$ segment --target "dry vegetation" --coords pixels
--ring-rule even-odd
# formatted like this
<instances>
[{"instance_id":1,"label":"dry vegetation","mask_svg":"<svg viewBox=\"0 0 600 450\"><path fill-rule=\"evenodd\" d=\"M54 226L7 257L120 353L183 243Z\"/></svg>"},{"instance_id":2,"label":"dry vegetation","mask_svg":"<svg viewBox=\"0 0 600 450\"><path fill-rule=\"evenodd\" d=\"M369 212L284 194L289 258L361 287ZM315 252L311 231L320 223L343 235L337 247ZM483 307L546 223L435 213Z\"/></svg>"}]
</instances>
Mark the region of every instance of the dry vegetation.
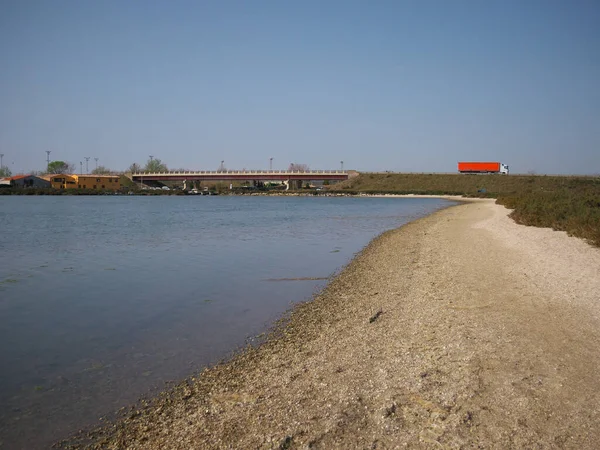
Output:
<instances>
[{"instance_id":1,"label":"dry vegetation","mask_svg":"<svg viewBox=\"0 0 600 450\"><path fill-rule=\"evenodd\" d=\"M336 191L353 192L403 194L446 194L497 198L499 203L515 211L510 216L520 224L551 228L568 232L572 235L583 238L600 247L600 177L513 175L509 176L499 175L422 174L387 174L362 174L357 177L335 186Z\"/></svg>"}]
</instances>

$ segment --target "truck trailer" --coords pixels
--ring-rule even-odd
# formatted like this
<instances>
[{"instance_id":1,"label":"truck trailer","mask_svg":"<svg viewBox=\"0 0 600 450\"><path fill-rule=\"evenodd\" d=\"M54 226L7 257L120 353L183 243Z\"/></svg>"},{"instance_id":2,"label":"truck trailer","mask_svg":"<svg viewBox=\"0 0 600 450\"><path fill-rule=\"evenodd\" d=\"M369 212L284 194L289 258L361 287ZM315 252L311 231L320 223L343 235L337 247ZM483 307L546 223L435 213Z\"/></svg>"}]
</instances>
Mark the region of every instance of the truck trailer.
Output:
<instances>
[{"instance_id":1,"label":"truck trailer","mask_svg":"<svg viewBox=\"0 0 600 450\"><path fill-rule=\"evenodd\" d=\"M458 162L458 172L463 173L471 174L484 173L509 174L509 167L506 165L499 162Z\"/></svg>"}]
</instances>

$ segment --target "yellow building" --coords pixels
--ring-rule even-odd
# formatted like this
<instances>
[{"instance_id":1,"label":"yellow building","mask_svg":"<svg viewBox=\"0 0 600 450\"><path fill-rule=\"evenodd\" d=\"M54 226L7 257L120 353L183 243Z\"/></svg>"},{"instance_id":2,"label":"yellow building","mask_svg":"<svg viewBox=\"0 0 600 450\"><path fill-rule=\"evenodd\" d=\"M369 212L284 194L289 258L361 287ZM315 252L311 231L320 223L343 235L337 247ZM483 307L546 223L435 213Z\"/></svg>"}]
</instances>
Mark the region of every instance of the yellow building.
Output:
<instances>
[{"instance_id":1,"label":"yellow building","mask_svg":"<svg viewBox=\"0 0 600 450\"><path fill-rule=\"evenodd\" d=\"M72 175L60 174L51 176L50 181L52 188L59 189L73 189L77 188L77 175Z\"/></svg>"},{"instance_id":2,"label":"yellow building","mask_svg":"<svg viewBox=\"0 0 600 450\"><path fill-rule=\"evenodd\" d=\"M79 175L78 178L77 187L80 189L84 189L119 190L121 186L119 176L95 175Z\"/></svg>"},{"instance_id":3,"label":"yellow building","mask_svg":"<svg viewBox=\"0 0 600 450\"><path fill-rule=\"evenodd\" d=\"M102 190L119 190L121 186L119 176L107 175L76 175L72 174L68 175L64 174L53 175L50 180L53 188L58 189L79 189Z\"/></svg>"}]
</instances>

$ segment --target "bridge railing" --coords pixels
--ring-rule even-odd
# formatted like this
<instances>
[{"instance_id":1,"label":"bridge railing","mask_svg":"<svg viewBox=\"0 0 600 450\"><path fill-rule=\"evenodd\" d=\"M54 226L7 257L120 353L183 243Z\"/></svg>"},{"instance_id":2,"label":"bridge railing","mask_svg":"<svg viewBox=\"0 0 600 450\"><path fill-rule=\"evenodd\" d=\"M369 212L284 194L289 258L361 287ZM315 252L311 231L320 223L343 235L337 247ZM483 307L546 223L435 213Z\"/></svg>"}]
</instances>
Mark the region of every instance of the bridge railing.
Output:
<instances>
[{"instance_id":1,"label":"bridge railing","mask_svg":"<svg viewBox=\"0 0 600 450\"><path fill-rule=\"evenodd\" d=\"M275 174L279 175L292 174L303 174L307 175L314 174L348 174L348 171L336 170L321 170L299 171L271 170L230 170L228 171L179 171L157 172L138 172L132 173L132 176L145 176L143 175L156 176L183 175L226 175L230 174L233 175L258 174L262 175Z\"/></svg>"}]
</instances>

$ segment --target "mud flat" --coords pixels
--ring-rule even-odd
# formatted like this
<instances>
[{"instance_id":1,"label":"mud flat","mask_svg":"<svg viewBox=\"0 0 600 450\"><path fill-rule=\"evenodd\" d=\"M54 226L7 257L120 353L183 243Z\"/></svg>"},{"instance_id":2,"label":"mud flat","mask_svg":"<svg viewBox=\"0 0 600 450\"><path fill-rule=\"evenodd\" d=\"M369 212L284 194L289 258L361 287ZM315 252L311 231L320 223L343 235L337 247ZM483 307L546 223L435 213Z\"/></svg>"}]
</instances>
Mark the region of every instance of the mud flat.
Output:
<instances>
[{"instance_id":1,"label":"mud flat","mask_svg":"<svg viewBox=\"0 0 600 450\"><path fill-rule=\"evenodd\" d=\"M295 308L288 321L260 347L247 350L226 363L209 369L140 409L132 410L120 421L62 444L62 446L120 449L261 448L597 448L600 437L600 250L560 232L516 225L507 216L509 210L484 200L449 208L385 234L374 240L317 298Z\"/></svg>"}]
</instances>

